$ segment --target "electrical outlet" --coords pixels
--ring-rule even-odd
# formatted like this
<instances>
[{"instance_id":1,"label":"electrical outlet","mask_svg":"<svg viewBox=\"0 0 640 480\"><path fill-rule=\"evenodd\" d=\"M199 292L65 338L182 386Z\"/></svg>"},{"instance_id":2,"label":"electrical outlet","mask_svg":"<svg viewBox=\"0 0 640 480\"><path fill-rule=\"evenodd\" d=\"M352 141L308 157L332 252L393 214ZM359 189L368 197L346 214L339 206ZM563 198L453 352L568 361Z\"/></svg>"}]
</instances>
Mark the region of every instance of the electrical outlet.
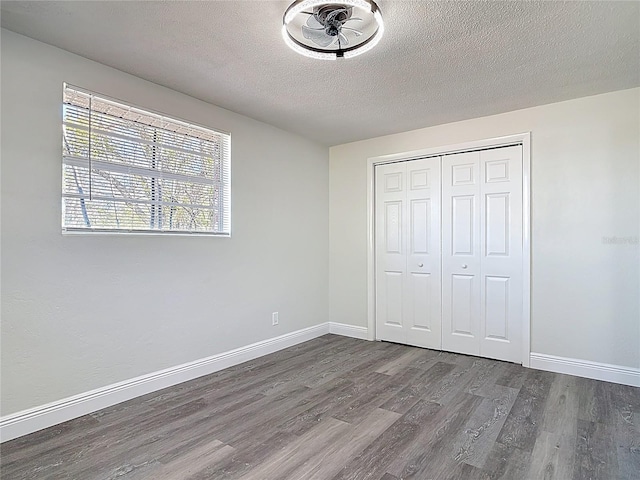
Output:
<instances>
[{"instance_id":1,"label":"electrical outlet","mask_svg":"<svg viewBox=\"0 0 640 480\"><path fill-rule=\"evenodd\" d=\"M277 312L273 312L272 315L272 324L273 326L278 325L279 321L279 313Z\"/></svg>"}]
</instances>

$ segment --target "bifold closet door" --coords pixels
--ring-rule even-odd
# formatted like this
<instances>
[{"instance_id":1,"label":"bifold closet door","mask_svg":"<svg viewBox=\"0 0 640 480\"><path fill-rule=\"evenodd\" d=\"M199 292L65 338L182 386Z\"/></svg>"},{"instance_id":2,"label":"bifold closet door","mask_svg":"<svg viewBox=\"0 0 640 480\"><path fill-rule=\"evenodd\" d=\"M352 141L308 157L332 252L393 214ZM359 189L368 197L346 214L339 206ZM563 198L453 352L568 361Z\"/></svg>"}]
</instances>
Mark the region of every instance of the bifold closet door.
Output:
<instances>
[{"instance_id":1,"label":"bifold closet door","mask_svg":"<svg viewBox=\"0 0 640 480\"><path fill-rule=\"evenodd\" d=\"M521 362L522 312L522 146L514 146L445 156L442 163L442 204L443 231L442 267L443 273L442 296L442 345L445 350L516 362Z\"/></svg>"},{"instance_id":2,"label":"bifold closet door","mask_svg":"<svg viewBox=\"0 0 640 480\"><path fill-rule=\"evenodd\" d=\"M378 339L437 349L441 348L441 272L440 239L440 157L394 163L375 166L376 313L376 335Z\"/></svg>"}]
</instances>

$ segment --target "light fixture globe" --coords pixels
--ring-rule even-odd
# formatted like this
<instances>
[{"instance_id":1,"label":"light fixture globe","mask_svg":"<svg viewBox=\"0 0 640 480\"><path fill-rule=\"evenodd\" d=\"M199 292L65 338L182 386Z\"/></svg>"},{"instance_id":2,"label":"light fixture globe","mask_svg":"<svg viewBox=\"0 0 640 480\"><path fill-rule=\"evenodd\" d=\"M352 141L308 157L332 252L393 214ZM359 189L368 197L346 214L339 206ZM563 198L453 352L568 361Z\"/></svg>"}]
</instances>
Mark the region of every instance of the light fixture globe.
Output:
<instances>
[{"instance_id":1,"label":"light fixture globe","mask_svg":"<svg viewBox=\"0 0 640 480\"><path fill-rule=\"evenodd\" d=\"M286 44L295 51L306 56L319 59L334 60L338 58L350 58L361 54L371 49L379 42L384 32L384 26L380 9L373 0L338 0L331 2L324 0L295 0L285 12L283 18L282 35Z\"/></svg>"}]
</instances>

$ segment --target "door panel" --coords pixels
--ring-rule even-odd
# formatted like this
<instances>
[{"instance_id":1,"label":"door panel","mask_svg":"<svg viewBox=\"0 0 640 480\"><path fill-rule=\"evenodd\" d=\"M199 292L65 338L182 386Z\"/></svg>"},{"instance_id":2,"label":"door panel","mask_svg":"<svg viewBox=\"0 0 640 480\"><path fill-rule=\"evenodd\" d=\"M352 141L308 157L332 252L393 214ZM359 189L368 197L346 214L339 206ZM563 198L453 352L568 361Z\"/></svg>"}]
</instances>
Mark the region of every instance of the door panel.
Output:
<instances>
[{"instance_id":1,"label":"door panel","mask_svg":"<svg viewBox=\"0 0 640 480\"><path fill-rule=\"evenodd\" d=\"M383 288L385 303L385 315L384 317L385 325L389 326L402 328L403 323L402 318L403 313L402 304L402 289L403 277L402 272L398 272L386 271L384 276L385 280Z\"/></svg>"},{"instance_id":2,"label":"door panel","mask_svg":"<svg viewBox=\"0 0 640 480\"><path fill-rule=\"evenodd\" d=\"M485 183L492 183L509 181L509 163L510 163L508 159L499 159L497 160L485 160L484 164L485 166Z\"/></svg>"},{"instance_id":3,"label":"door panel","mask_svg":"<svg viewBox=\"0 0 640 480\"><path fill-rule=\"evenodd\" d=\"M443 161L443 289L443 349L452 351L517 362L521 361L522 285L522 155L520 146L516 146L444 156Z\"/></svg>"},{"instance_id":4,"label":"door panel","mask_svg":"<svg viewBox=\"0 0 640 480\"><path fill-rule=\"evenodd\" d=\"M455 274L451 276L451 298L452 326L451 335L473 336L474 325L476 313L474 302L474 289L475 277L472 275L461 275Z\"/></svg>"},{"instance_id":5,"label":"door panel","mask_svg":"<svg viewBox=\"0 0 640 480\"><path fill-rule=\"evenodd\" d=\"M399 193L403 192L403 184L404 172L399 171L397 172L391 172L384 174L384 189L385 193L390 193L394 192Z\"/></svg>"},{"instance_id":6,"label":"door panel","mask_svg":"<svg viewBox=\"0 0 640 480\"><path fill-rule=\"evenodd\" d=\"M407 264L407 284L405 300L405 309L408 323L407 344L431 348L441 348L441 270L440 237L440 157L405 162L410 183L410 187L407 192L407 200L409 207L409 233Z\"/></svg>"},{"instance_id":7,"label":"door panel","mask_svg":"<svg viewBox=\"0 0 640 480\"><path fill-rule=\"evenodd\" d=\"M405 219L406 201L405 186L406 168L399 168L401 164L390 164L376 167L376 215L375 219L376 245L376 334L378 338L401 343L405 341L405 333L403 301L403 293L406 271L406 255L404 227L406 223Z\"/></svg>"},{"instance_id":8,"label":"door panel","mask_svg":"<svg viewBox=\"0 0 640 480\"><path fill-rule=\"evenodd\" d=\"M443 221L442 225L443 253L442 257L443 289L442 343L445 350L476 355L480 354L480 270L480 218L478 211L480 192L480 159L479 152L443 156L442 165L442 215Z\"/></svg>"},{"instance_id":9,"label":"door panel","mask_svg":"<svg viewBox=\"0 0 640 480\"><path fill-rule=\"evenodd\" d=\"M440 159L439 157L375 166L376 252L376 338L385 340L432 348L441 348L440 321L441 283L440 256Z\"/></svg>"},{"instance_id":10,"label":"door panel","mask_svg":"<svg viewBox=\"0 0 640 480\"><path fill-rule=\"evenodd\" d=\"M410 189L412 190L427 189L431 188L430 179L430 168L416 168L409 165L410 181Z\"/></svg>"},{"instance_id":11,"label":"door panel","mask_svg":"<svg viewBox=\"0 0 640 480\"><path fill-rule=\"evenodd\" d=\"M463 255L473 255L474 237L474 205L476 198L472 195L467 195L463 196L456 196L452 197L452 210L451 214L452 226L452 256Z\"/></svg>"},{"instance_id":12,"label":"door panel","mask_svg":"<svg viewBox=\"0 0 640 480\"><path fill-rule=\"evenodd\" d=\"M465 159L461 162L453 163L451 167L452 171L452 179L451 186L476 185L477 167L477 163L473 157L473 155L466 158L473 163L465 163ZM466 155L465 153L460 155Z\"/></svg>"},{"instance_id":13,"label":"door panel","mask_svg":"<svg viewBox=\"0 0 640 480\"><path fill-rule=\"evenodd\" d=\"M384 203L385 215L384 221L385 227L385 249L386 253L394 253L401 254L402 252L401 246L402 240L402 201L392 201Z\"/></svg>"},{"instance_id":14,"label":"door panel","mask_svg":"<svg viewBox=\"0 0 640 480\"><path fill-rule=\"evenodd\" d=\"M481 268L483 279L481 283L483 306L481 314L481 356L521 363L522 321L523 244L522 203L522 146L514 146L483 151L480 154L481 171L483 172L481 191L484 198L481 214L481 227L484 246L481 262Z\"/></svg>"},{"instance_id":15,"label":"door panel","mask_svg":"<svg viewBox=\"0 0 640 480\"><path fill-rule=\"evenodd\" d=\"M497 193L495 194L486 194L486 203L485 207L486 215L485 242L486 256L509 256L510 227L509 220L509 201L510 193Z\"/></svg>"},{"instance_id":16,"label":"door panel","mask_svg":"<svg viewBox=\"0 0 640 480\"><path fill-rule=\"evenodd\" d=\"M413 311L411 329L421 329L431 331L434 320L440 322L439 318L434 319L431 310L431 300L432 294L431 289L432 275L425 273L412 273L409 277L411 296L413 303L409 312Z\"/></svg>"},{"instance_id":17,"label":"door panel","mask_svg":"<svg viewBox=\"0 0 640 480\"><path fill-rule=\"evenodd\" d=\"M414 254L429 254L430 226L430 199L422 199L418 200L411 200L410 229L411 227L411 242L410 251Z\"/></svg>"},{"instance_id":18,"label":"door panel","mask_svg":"<svg viewBox=\"0 0 640 480\"><path fill-rule=\"evenodd\" d=\"M485 312L485 337L493 339L504 340L509 340L509 283L510 279L507 277L485 276L484 302Z\"/></svg>"}]
</instances>

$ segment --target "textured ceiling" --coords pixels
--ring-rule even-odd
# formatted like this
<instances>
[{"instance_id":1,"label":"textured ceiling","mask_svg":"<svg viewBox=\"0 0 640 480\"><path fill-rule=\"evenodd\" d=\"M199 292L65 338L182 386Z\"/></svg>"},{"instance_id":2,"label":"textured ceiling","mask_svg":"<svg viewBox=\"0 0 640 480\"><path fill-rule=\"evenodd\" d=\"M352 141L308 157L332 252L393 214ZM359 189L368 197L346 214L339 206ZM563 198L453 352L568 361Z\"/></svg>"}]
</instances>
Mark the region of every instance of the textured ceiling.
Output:
<instances>
[{"instance_id":1,"label":"textured ceiling","mask_svg":"<svg viewBox=\"0 0 640 480\"><path fill-rule=\"evenodd\" d=\"M211 103L297 133L327 145L331 145L640 85L640 2L471 2L379 1L386 25L385 37L374 50L356 58L331 62L315 60L297 55L283 43L280 32L283 13L289 1L164 1L69 1L2 1L1 26Z\"/></svg>"}]
</instances>

